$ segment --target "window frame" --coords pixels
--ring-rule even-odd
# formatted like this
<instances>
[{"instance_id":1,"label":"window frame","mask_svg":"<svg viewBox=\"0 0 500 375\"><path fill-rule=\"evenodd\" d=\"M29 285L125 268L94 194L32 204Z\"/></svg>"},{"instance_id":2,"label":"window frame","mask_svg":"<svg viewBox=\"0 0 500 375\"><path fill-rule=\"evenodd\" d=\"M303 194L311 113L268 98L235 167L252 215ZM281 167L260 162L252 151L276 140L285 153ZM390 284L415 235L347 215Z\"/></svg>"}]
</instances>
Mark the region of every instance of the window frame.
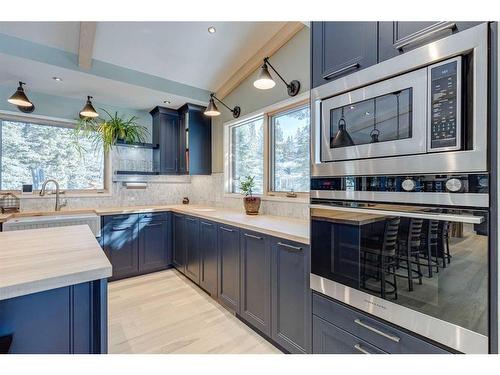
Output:
<instances>
[{"instance_id":1,"label":"window frame","mask_svg":"<svg viewBox=\"0 0 500 375\"><path fill-rule=\"evenodd\" d=\"M273 170L272 165L273 161L272 152L272 117L278 114L284 113L310 105L309 91L295 97L288 99L282 101L246 115L241 118L224 123L224 134L223 138L224 152L224 195L227 197L241 197L241 194L232 192L232 171L231 146L231 129L236 126L240 125L259 118L263 118L263 138L264 142L263 149L263 194L253 194L265 200L277 200L303 203L309 201L310 192L296 192L296 197L288 197L286 192L274 191L272 176Z\"/></svg>"},{"instance_id":2,"label":"window frame","mask_svg":"<svg viewBox=\"0 0 500 375\"><path fill-rule=\"evenodd\" d=\"M38 115L21 115L15 112L0 110L0 121L7 121L31 123L39 125L43 125L66 128L75 128L78 122L75 120ZM103 189L62 189L64 192L66 197L78 197L109 196L111 195L110 186L112 178L111 156L108 152L103 155L104 160L103 173ZM0 194L11 193L24 199L25 198L50 198L50 195L46 195L42 197L37 194L41 190L34 190L32 195L21 195L21 189L18 190L0 190Z\"/></svg>"}]
</instances>

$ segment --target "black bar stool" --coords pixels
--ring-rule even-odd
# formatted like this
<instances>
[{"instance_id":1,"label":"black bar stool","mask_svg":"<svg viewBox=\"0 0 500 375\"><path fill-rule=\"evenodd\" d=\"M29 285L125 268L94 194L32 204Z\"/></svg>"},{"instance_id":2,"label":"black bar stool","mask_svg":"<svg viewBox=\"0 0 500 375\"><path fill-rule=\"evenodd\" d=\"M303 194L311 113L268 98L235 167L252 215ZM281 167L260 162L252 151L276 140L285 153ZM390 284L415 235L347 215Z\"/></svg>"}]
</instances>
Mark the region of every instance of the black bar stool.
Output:
<instances>
[{"instance_id":1,"label":"black bar stool","mask_svg":"<svg viewBox=\"0 0 500 375\"><path fill-rule=\"evenodd\" d=\"M413 280L418 279L420 284L422 284L422 276L421 265L419 260L419 256L421 249L421 236L423 223L423 219L411 218L408 225L406 238L399 240L397 260L399 267L407 270L407 275L397 274L400 277L406 277L408 280L408 290L413 292ZM401 262L406 263L406 266L401 266ZM415 270L412 265L417 265Z\"/></svg>"}]
</instances>

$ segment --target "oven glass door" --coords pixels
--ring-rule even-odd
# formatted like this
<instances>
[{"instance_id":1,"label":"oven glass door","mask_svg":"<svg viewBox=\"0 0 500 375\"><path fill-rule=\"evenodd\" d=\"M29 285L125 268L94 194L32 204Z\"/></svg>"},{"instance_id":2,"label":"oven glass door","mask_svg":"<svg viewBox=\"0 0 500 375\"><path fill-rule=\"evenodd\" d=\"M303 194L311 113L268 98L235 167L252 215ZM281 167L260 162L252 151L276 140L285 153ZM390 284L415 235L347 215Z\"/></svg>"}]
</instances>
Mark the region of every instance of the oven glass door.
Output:
<instances>
[{"instance_id":1,"label":"oven glass door","mask_svg":"<svg viewBox=\"0 0 500 375\"><path fill-rule=\"evenodd\" d=\"M419 312L454 324L485 336L488 336L488 214L486 210L440 209L421 207L371 204L369 209L344 208L336 209L332 207L311 209L311 272L317 275Z\"/></svg>"},{"instance_id":2,"label":"oven glass door","mask_svg":"<svg viewBox=\"0 0 500 375\"><path fill-rule=\"evenodd\" d=\"M322 109L322 126L321 157L323 162L412 154L426 152L427 125L427 69L422 69L368 86L325 100L321 103Z\"/></svg>"}]
</instances>

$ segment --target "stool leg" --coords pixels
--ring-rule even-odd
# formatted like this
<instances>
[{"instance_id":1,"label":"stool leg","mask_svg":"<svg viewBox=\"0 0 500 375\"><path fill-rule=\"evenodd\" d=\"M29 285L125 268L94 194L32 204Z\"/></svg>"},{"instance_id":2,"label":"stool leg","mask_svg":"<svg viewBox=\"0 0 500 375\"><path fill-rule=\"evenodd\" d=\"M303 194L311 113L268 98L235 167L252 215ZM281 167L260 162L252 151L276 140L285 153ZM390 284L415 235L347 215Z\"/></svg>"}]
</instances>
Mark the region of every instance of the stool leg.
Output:
<instances>
[{"instance_id":1,"label":"stool leg","mask_svg":"<svg viewBox=\"0 0 500 375\"><path fill-rule=\"evenodd\" d=\"M431 247L430 242L427 246L427 257L428 273L428 277L431 278L433 277L432 264Z\"/></svg>"},{"instance_id":2,"label":"stool leg","mask_svg":"<svg viewBox=\"0 0 500 375\"><path fill-rule=\"evenodd\" d=\"M386 297L386 291L385 287L386 281L386 271L384 261L384 257L381 253L380 256L380 268L381 288L381 296L384 300Z\"/></svg>"},{"instance_id":3,"label":"stool leg","mask_svg":"<svg viewBox=\"0 0 500 375\"><path fill-rule=\"evenodd\" d=\"M411 250L407 249L406 254L407 271L408 275L408 289L409 291L413 291L413 286L412 269L412 265L410 251Z\"/></svg>"}]
</instances>

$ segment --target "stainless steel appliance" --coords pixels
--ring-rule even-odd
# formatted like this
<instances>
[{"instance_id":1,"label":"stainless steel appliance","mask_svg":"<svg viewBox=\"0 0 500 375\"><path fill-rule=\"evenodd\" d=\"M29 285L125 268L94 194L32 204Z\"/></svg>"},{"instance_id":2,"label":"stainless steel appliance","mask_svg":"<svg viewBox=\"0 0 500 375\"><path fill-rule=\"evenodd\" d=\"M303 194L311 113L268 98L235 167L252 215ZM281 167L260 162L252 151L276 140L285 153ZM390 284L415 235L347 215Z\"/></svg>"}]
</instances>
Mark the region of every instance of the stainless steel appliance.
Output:
<instances>
[{"instance_id":1,"label":"stainless steel appliance","mask_svg":"<svg viewBox=\"0 0 500 375\"><path fill-rule=\"evenodd\" d=\"M311 289L411 331L447 348L466 353L489 353L489 261L491 254L489 237L490 211L489 193L487 100L488 94L488 24L481 25L437 41L312 90L311 94L312 138L311 195Z\"/></svg>"}]
</instances>

